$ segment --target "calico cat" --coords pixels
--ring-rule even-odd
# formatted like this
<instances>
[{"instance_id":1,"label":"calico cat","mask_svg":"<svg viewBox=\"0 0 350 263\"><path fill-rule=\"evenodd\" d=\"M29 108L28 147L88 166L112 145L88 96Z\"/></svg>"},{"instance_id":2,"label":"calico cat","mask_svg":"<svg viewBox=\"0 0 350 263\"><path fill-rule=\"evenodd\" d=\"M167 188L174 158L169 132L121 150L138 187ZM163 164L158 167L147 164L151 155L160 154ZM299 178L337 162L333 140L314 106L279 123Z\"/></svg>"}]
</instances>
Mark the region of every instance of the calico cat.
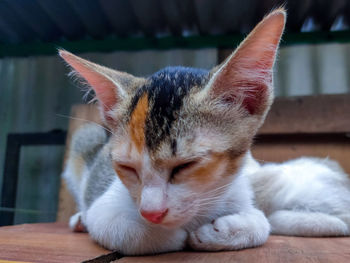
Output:
<instances>
[{"instance_id":1,"label":"calico cat","mask_svg":"<svg viewBox=\"0 0 350 263\"><path fill-rule=\"evenodd\" d=\"M85 228L93 239L106 248L130 255L135 255L182 250L186 245L198 250L234 250L258 246L265 243L270 233L307 236L349 235L350 221L350 184L346 175L335 162L304 158L282 164L267 164L262 166L253 159L249 150L254 136L264 120L273 98L273 86L272 71L278 47L285 23L285 10L277 9L264 18L225 62L210 71L183 67L168 67L146 78L141 78L103 67L78 57L64 50L59 51L60 55L73 69L74 74L94 90L107 130L93 124L86 125L73 135L69 156L63 175L76 200L79 212L70 219L70 227L77 230Z\"/></svg>"}]
</instances>

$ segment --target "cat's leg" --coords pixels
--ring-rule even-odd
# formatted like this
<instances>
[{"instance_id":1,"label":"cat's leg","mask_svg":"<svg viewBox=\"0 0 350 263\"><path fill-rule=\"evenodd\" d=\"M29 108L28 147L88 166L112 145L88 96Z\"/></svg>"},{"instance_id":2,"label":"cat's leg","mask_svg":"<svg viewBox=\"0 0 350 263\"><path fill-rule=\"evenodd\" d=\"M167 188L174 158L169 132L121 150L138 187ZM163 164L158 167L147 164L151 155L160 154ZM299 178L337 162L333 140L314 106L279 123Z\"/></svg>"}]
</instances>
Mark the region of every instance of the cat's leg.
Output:
<instances>
[{"instance_id":1,"label":"cat's leg","mask_svg":"<svg viewBox=\"0 0 350 263\"><path fill-rule=\"evenodd\" d=\"M269 235L270 227L266 218L262 212L252 207L250 210L231 215L220 217L212 222L211 224L205 224L195 231L190 233L189 239L189 243L192 248L199 250L219 251L220 250L236 250L245 248L254 247L261 245L267 241Z\"/></svg>"},{"instance_id":2,"label":"cat's leg","mask_svg":"<svg viewBox=\"0 0 350 263\"><path fill-rule=\"evenodd\" d=\"M70 217L69 224L70 229L74 231L75 232L87 232L85 225L82 220L82 212L79 212Z\"/></svg>"},{"instance_id":3,"label":"cat's leg","mask_svg":"<svg viewBox=\"0 0 350 263\"><path fill-rule=\"evenodd\" d=\"M317 237L320 236L344 236L350 234L349 229L349 223L348 225L342 220L339 217L327 214L315 212L298 211L284 210L278 210L271 214L268 218L271 225L271 233L274 234L284 235ZM348 217L349 222L350 224L350 217Z\"/></svg>"},{"instance_id":4,"label":"cat's leg","mask_svg":"<svg viewBox=\"0 0 350 263\"><path fill-rule=\"evenodd\" d=\"M185 245L187 237L187 232L182 229L166 229L159 226L148 223L142 219L137 210L126 189L117 189L112 187L104 194L93 203L86 213L86 226L91 237L98 243L108 249L117 251L126 255L136 255L157 253L181 250Z\"/></svg>"}]
</instances>

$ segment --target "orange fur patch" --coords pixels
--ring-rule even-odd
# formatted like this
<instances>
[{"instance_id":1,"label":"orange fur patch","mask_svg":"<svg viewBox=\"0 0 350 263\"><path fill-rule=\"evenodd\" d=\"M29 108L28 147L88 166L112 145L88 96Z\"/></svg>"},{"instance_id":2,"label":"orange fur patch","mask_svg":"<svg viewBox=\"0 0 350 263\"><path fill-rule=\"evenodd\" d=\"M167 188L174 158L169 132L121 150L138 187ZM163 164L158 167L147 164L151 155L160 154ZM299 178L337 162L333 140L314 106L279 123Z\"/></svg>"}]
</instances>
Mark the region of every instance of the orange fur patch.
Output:
<instances>
[{"instance_id":1,"label":"orange fur patch","mask_svg":"<svg viewBox=\"0 0 350 263\"><path fill-rule=\"evenodd\" d=\"M145 131L144 133L145 123L146 119L148 110L148 98L146 94L140 98L140 99L131 116L131 119L129 125L131 139L135 145L137 150L141 152L144 147L145 141Z\"/></svg>"},{"instance_id":2,"label":"orange fur patch","mask_svg":"<svg viewBox=\"0 0 350 263\"><path fill-rule=\"evenodd\" d=\"M224 173L220 177L224 176L228 176L234 174L238 168L240 163L241 157L234 158L230 158L229 154L214 154L209 162L202 166L190 172L190 175L186 176L187 177L180 180L186 180L194 181L202 185L208 184L212 181L215 181L219 179L214 175L219 167L225 163L226 165Z\"/></svg>"},{"instance_id":3,"label":"orange fur patch","mask_svg":"<svg viewBox=\"0 0 350 263\"><path fill-rule=\"evenodd\" d=\"M117 175L124 185L127 187L132 198L138 203L140 202L141 193L142 189L143 188L139 187L140 182L138 178L136 176L128 175L125 173L124 173L122 169L118 169L120 168L115 164L113 164L115 172L116 170Z\"/></svg>"},{"instance_id":4,"label":"orange fur patch","mask_svg":"<svg viewBox=\"0 0 350 263\"><path fill-rule=\"evenodd\" d=\"M117 175L124 184L126 183L124 183L127 178L127 177L120 168L119 170L118 168L115 164L114 167L115 172L116 170Z\"/></svg>"}]
</instances>

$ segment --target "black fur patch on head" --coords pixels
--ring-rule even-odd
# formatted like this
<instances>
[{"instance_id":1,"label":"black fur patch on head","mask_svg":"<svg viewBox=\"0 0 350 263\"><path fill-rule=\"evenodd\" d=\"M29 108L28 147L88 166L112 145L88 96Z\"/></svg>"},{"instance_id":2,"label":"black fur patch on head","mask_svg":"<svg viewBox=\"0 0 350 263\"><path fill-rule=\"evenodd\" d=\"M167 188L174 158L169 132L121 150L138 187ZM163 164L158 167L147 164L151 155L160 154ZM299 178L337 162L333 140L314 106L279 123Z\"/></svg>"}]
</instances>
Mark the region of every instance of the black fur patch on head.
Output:
<instances>
[{"instance_id":1,"label":"black fur patch on head","mask_svg":"<svg viewBox=\"0 0 350 263\"><path fill-rule=\"evenodd\" d=\"M151 151L155 151L159 147L160 143L169 137L171 128L173 123L176 119L179 111L183 104L183 99L194 86L201 87L208 79L209 72L203 69L199 69L182 67L167 67L150 76L146 85L140 87L132 101L130 109L130 116L144 93L148 95L149 104L148 115L146 119L145 130L146 145ZM176 141L170 142L171 144L173 154L176 154Z\"/></svg>"}]
</instances>

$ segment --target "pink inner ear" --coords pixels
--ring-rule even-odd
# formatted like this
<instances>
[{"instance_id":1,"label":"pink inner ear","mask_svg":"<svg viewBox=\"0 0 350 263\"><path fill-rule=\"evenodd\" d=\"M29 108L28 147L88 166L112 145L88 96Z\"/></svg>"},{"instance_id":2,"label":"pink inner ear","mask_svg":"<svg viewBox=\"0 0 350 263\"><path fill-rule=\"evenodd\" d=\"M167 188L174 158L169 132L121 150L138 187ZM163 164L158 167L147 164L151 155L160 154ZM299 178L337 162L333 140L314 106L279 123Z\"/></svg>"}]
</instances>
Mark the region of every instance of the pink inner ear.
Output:
<instances>
[{"instance_id":1,"label":"pink inner ear","mask_svg":"<svg viewBox=\"0 0 350 263\"><path fill-rule=\"evenodd\" d=\"M267 109L269 98L272 94L272 70L280 38L284 28L285 18L284 10L277 10L266 17L248 36L243 43L239 46L235 52L219 70L212 85L212 94L216 97L222 97L225 102L232 103L240 103L251 114L261 114Z\"/></svg>"},{"instance_id":2,"label":"pink inner ear","mask_svg":"<svg viewBox=\"0 0 350 263\"><path fill-rule=\"evenodd\" d=\"M116 105L117 101L117 99L115 89L115 85L113 82L101 75L97 74L94 72L89 71L85 73L84 77L92 87L94 90L98 99L101 104L102 107L105 112L110 111Z\"/></svg>"},{"instance_id":3,"label":"pink inner ear","mask_svg":"<svg viewBox=\"0 0 350 263\"><path fill-rule=\"evenodd\" d=\"M262 105L266 103L268 88L266 85L261 84L261 85L254 83L242 83L242 81L239 85L241 86L243 90L241 92L237 91L236 93L225 93L223 97L224 102L228 103L228 104L240 102L243 107L251 114L255 114L258 113Z\"/></svg>"},{"instance_id":4,"label":"pink inner ear","mask_svg":"<svg viewBox=\"0 0 350 263\"><path fill-rule=\"evenodd\" d=\"M247 109L250 114L254 114L258 112L257 111L265 101L266 96L267 88L266 86L260 85L261 86L256 86L255 89L253 89L248 91L247 90L242 103L246 109Z\"/></svg>"},{"instance_id":5,"label":"pink inner ear","mask_svg":"<svg viewBox=\"0 0 350 263\"><path fill-rule=\"evenodd\" d=\"M93 89L95 91L97 98L103 109L105 113L110 110L114 107L117 102L116 85L104 75L92 69L89 64L94 65L93 63L84 60L68 52L64 51L60 51L60 54L63 59L79 73L79 75L83 77ZM109 117L105 115L106 119Z\"/></svg>"}]
</instances>

